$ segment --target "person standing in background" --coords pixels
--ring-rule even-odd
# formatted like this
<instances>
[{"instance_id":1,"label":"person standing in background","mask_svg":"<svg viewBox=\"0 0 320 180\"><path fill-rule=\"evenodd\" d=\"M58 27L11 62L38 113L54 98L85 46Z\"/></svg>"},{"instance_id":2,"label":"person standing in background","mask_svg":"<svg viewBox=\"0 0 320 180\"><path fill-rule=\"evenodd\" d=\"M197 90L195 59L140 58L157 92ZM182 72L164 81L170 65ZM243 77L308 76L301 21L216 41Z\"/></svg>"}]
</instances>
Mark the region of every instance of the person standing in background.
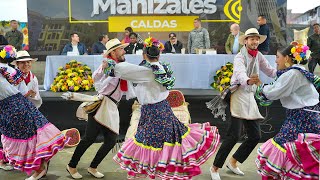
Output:
<instances>
[{"instance_id":1,"label":"person standing in background","mask_svg":"<svg viewBox=\"0 0 320 180\"><path fill-rule=\"evenodd\" d=\"M267 21L265 16L263 15L259 15L257 20L258 26L259 24L259 28L258 30L260 35L263 35L267 36L267 39L262 43L258 46L258 49L262 54L267 55L269 53L270 47L269 49L270 37L270 30L267 24Z\"/></svg>"},{"instance_id":2,"label":"person standing in background","mask_svg":"<svg viewBox=\"0 0 320 180\"><path fill-rule=\"evenodd\" d=\"M188 50L190 54L194 54L196 53L196 49L209 49L210 47L210 40L208 30L202 27L201 26L201 22L200 18L196 18L195 20L194 18L194 29L189 33L188 42Z\"/></svg>"},{"instance_id":3,"label":"person standing in background","mask_svg":"<svg viewBox=\"0 0 320 180\"><path fill-rule=\"evenodd\" d=\"M239 42L239 36L244 34L240 30L240 26L237 24L235 23L230 26L230 31L231 33L229 35L225 45L225 49L227 54L237 54L239 52L243 45L242 46Z\"/></svg>"},{"instance_id":4,"label":"person standing in background","mask_svg":"<svg viewBox=\"0 0 320 180\"><path fill-rule=\"evenodd\" d=\"M12 20L10 21L11 31L7 32L5 35L5 37L8 42L8 44L14 46L17 50L21 50L22 49L23 39L23 35L18 29L18 21L14 20Z\"/></svg>"},{"instance_id":5,"label":"person standing in background","mask_svg":"<svg viewBox=\"0 0 320 180\"><path fill-rule=\"evenodd\" d=\"M109 39L108 35L105 35L103 34L99 36L99 41L93 44L92 49L92 54L94 55L98 55L103 54L103 51L106 50L106 46L105 48L106 43L110 40Z\"/></svg>"},{"instance_id":6,"label":"person standing in background","mask_svg":"<svg viewBox=\"0 0 320 180\"><path fill-rule=\"evenodd\" d=\"M310 72L313 73L314 73L314 70L317 64L319 64L320 67L320 25L317 23L313 24L314 34L308 37L307 41L307 45L309 46L311 53L311 59L309 60L308 67Z\"/></svg>"}]
</instances>

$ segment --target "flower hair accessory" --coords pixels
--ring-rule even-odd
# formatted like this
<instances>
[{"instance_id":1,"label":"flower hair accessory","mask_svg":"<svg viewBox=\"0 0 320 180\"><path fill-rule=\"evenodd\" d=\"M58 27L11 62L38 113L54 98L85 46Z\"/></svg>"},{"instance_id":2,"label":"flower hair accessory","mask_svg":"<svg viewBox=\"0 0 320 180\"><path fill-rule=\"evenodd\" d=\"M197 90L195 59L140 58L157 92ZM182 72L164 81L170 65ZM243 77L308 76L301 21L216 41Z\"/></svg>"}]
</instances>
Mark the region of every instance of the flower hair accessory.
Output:
<instances>
[{"instance_id":1,"label":"flower hair accessory","mask_svg":"<svg viewBox=\"0 0 320 180\"><path fill-rule=\"evenodd\" d=\"M8 45L4 47L3 50L0 51L0 56L2 59L9 58L15 58L16 56L16 51L15 47L12 46L12 45Z\"/></svg>"},{"instance_id":2,"label":"flower hair accessory","mask_svg":"<svg viewBox=\"0 0 320 180\"><path fill-rule=\"evenodd\" d=\"M309 59L311 52L309 49L310 48L306 45L300 44L296 42L293 42L290 44L294 46L291 49L291 54L289 55L292 55L295 61L296 60L299 64L302 61Z\"/></svg>"},{"instance_id":3,"label":"flower hair accessory","mask_svg":"<svg viewBox=\"0 0 320 180\"><path fill-rule=\"evenodd\" d=\"M148 47L152 47L153 46L157 47L161 50L165 49L164 48L164 45L158 40L152 37L150 37L144 40L144 46L148 48Z\"/></svg>"}]
</instances>

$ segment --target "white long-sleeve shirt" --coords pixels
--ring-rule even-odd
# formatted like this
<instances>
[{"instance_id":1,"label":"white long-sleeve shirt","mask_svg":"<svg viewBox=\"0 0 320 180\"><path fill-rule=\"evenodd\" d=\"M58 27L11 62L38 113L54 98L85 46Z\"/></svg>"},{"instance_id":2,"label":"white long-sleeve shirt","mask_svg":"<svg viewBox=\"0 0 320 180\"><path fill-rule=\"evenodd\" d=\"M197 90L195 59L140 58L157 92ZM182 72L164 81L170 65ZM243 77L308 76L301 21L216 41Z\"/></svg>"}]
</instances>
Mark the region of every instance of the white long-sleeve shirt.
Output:
<instances>
[{"instance_id":1,"label":"white long-sleeve shirt","mask_svg":"<svg viewBox=\"0 0 320 180\"><path fill-rule=\"evenodd\" d=\"M37 108L41 108L40 107L42 104L42 99L40 95L39 90L38 80L36 76L30 71L29 74L30 72L30 81L27 85L28 90L32 90L36 93L35 97L27 97Z\"/></svg>"},{"instance_id":2,"label":"white long-sleeve shirt","mask_svg":"<svg viewBox=\"0 0 320 180\"><path fill-rule=\"evenodd\" d=\"M280 99L282 106L289 109L293 109L302 108L308 106L313 106L319 103L319 95L313 84L298 70L292 69L282 74L272 85L267 85L263 87L263 92L267 98L271 100L275 100ZM295 65L294 66L304 69L305 68L301 66Z\"/></svg>"},{"instance_id":3,"label":"white long-sleeve shirt","mask_svg":"<svg viewBox=\"0 0 320 180\"><path fill-rule=\"evenodd\" d=\"M115 76L129 81L137 84L135 88L134 86L134 91L136 96L138 100L141 105L158 103L166 99L169 94L169 91L162 85L155 81L155 76L150 68L145 67L132 64L125 62L124 62L117 64L115 67ZM158 62L151 62L151 65L158 65L159 69L164 67Z\"/></svg>"},{"instance_id":4,"label":"white long-sleeve shirt","mask_svg":"<svg viewBox=\"0 0 320 180\"><path fill-rule=\"evenodd\" d=\"M0 100L2 100L6 98L16 94L20 92L23 96L24 95L28 93L28 89L24 81L23 81L16 86L10 84L4 76L0 75L0 80L1 84L0 91ZM9 66L5 63L0 63L0 67L6 67L8 72L12 75L14 75L16 72L16 70Z\"/></svg>"},{"instance_id":5,"label":"white long-sleeve shirt","mask_svg":"<svg viewBox=\"0 0 320 180\"><path fill-rule=\"evenodd\" d=\"M235 56L234 63L233 68L234 68L232 77L231 78L231 84L240 84L243 86L251 86L247 84L247 82L250 78L247 74L247 70L246 65L247 63L244 56L240 53L239 53ZM257 69L262 71L263 73L269 77L275 77L276 75L276 69L271 66L268 62L268 61L264 56L260 55L258 55L257 64ZM254 59L250 55L248 61L250 61L250 64ZM259 70L257 73L259 74Z\"/></svg>"}]
</instances>

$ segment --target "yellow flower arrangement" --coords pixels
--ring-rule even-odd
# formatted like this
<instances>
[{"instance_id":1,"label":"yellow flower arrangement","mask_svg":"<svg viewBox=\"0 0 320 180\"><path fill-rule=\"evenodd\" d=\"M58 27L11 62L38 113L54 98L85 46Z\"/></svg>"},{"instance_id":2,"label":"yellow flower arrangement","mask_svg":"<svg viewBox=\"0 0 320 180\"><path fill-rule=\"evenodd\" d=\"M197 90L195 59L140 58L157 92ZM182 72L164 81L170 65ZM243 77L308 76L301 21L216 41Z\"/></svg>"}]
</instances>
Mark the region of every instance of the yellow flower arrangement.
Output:
<instances>
[{"instance_id":1,"label":"yellow flower arrangement","mask_svg":"<svg viewBox=\"0 0 320 180\"><path fill-rule=\"evenodd\" d=\"M216 75L214 77L214 81L211 85L211 87L215 89L220 91L221 92L226 89L230 86L231 78L231 77L233 73L233 64L229 62L226 65L221 67L222 68L216 71Z\"/></svg>"},{"instance_id":2,"label":"yellow flower arrangement","mask_svg":"<svg viewBox=\"0 0 320 180\"><path fill-rule=\"evenodd\" d=\"M52 85L51 86L51 91L55 92L68 91L76 92L79 91L88 91L93 90L95 89L93 84L92 73L90 67L75 60L72 60L63 67L59 67L58 69L59 71L56 76Z\"/></svg>"}]
</instances>

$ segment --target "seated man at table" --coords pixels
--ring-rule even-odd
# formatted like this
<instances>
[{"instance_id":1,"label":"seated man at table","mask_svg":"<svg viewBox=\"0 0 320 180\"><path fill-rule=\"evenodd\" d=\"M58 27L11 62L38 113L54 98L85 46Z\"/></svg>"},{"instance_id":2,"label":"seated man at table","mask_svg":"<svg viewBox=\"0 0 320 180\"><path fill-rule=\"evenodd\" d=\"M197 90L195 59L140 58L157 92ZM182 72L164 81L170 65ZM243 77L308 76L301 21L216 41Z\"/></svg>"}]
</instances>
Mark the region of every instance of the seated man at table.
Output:
<instances>
[{"instance_id":1,"label":"seated man at table","mask_svg":"<svg viewBox=\"0 0 320 180\"><path fill-rule=\"evenodd\" d=\"M92 49L92 54L94 55L98 55L103 54L103 51L106 50L106 46L105 46L106 44L109 40L108 35L103 34L99 36L99 41L93 44Z\"/></svg>"},{"instance_id":2,"label":"seated man at table","mask_svg":"<svg viewBox=\"0 0 320 180\"><path fill-rule=\"evenodd\" d=\"M71 42L67 43L64 47L62 52L61 55L67 55L67 52L72 52L76 55L88 55L87 50L84 44L82 43L80 43L80 41L79 37L77 33L72 33L71 35L70 33Z\"/></svg>"},{"instance_id":3,"label":"seated man at table","mask_svg":"<svg viewBox=\"0 0 320 180\"><path fill-rule=\"evenodd\" d=\"M129 36L130 38L130 42L128 46L123 49L126 51L126 54L136 54L136 51L140 49L142 50L144 46L143 44L138 42L137 40L138 36L136 33L132 32L132 34L131 32Z\"/></svg>"},{"instance_id":4,"label":"seated man at table","mask_svg":"<svg viewBox=\"0 0 320 180\"><path fill-rule=\"evenodd\" d=\"M183 47L182 43L179 41L178 41L175 33L170 33L169 36L169 41L166 42L164 46L165 48L163 52L164 53L181 53L181 50Z\"/></svg>"}]
</instances>

